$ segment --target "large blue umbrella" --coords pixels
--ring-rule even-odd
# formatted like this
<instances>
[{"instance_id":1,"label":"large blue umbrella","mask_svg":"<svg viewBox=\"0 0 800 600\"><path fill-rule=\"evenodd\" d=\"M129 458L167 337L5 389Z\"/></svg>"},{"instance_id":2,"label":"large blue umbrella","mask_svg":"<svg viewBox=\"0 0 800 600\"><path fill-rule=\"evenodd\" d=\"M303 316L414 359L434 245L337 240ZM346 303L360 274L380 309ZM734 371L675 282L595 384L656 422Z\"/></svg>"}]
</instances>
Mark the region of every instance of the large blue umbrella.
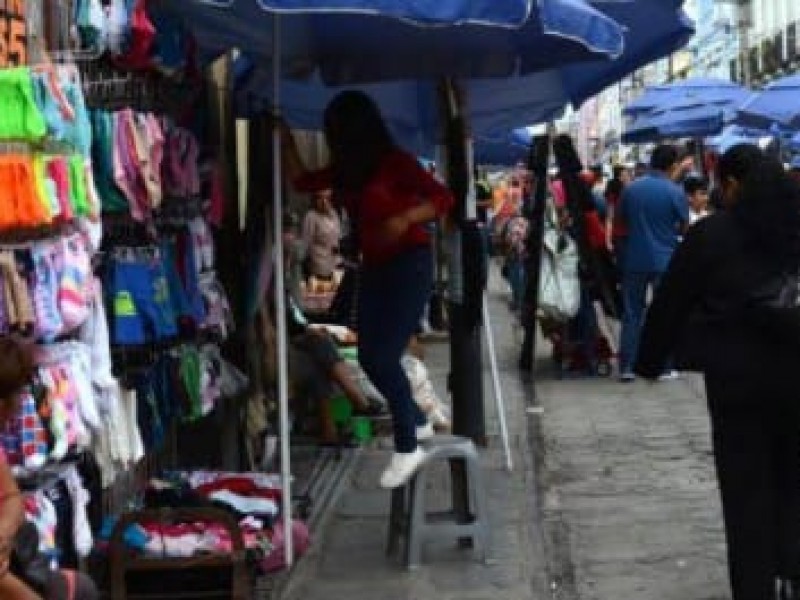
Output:
<instances>
[{"instance_id":1,"label":"large blue umbrella","mask_svg":"<svg viewBox=\"0 0 800 600\"><path fill-rule=\"evenodd\" d=\"M736 125L727 125L719 135L713 136L706 139L706 146L710 149L722 154L735 145L747 143L760 145L770 138L771 134L767 131L744 128Z\"/></svg>"},{"instance_id":2,"label":"large blue umbrella","mask_svg":"<svg viewBox=\"0 0 800 600\"><path fill-rule=\"evenodd\" d=\"M597 60L552 68L523 76L500 79L473 78L461 81L466 91L470 125L474 134L496 138L524 123L534 124L549 120L560 113L568 104L578 105L610 84L645 64L677 49L686 43L693 31L692 24L672 0L637 0L632 2L598 3L597 7L625 28L623 54L613 61ZM434 143L436 130L435 83L424 80L420 81L401 81L355 86L376 98L398 140L425 155ZM318 77L306 82L287 82L283 84L285 117L291 125L304 129L319 129L324 108L330 98L344 88L324 86ZM244 112L260 112L269 106L272 90L269 72L255 67L248 77L240 79L241 107ZM241 59L254 66L255 60Z\"/></svg>"},{"instance_id":3,"label":"large blue umbrella","mask_svg":"<svg viewBox=\"0 0 800 600\"><path fill-rule=\"evenodd\" d=\"M629 125L623 134L623 142L628 143L637 143L655 141L668 138L682 138L687 137L698 138L720 134L726 122L731 120L740 101L748 96L748 92L742 88L738 95L731 93L728 100L704 101L693 98L685 98L668 104L649 113L642 114Z\"/></svg>"},{"instance_id":4,"label":"large blue umbrella","mask_svg":"<svg viewBox=\"0 0 800 600\"><path fill-rule=\"evenodd\" d=\"M729 81L704 78L677 81L671 84L649 88L642 97L629 104L625 109L628 115L636 115L623 134L623 142L628 143L652 142L667 138L694 137L704 137L720 133L726 121L731 119L737 106L749 96L748 90Z\"/></svg>"},{"instance_id":5,"label":"large blue umbrella","mask_svg":"<svg viewBox=\"0 0 800 600\"><path fill-rule=\"evenodd\" d=\"M526 159L528 154L532 136L531 132L526 128L519 128L504 136L496 137L475 136L474 141L474 156L476 164L500 166L513 166Z\"/></svg>"},{"instance_id":6,"label":"large blue umbrella","mask_svg":"<svg viewBox=\"0 0 800 600\"><path fill-rule=\"evenodd\" d=\"M280 17L282 36L280 69L285 77L304 78L316 72L326 84L347 84L421 77L495 77L530 72L571 61L619 55L623 50L623 30L615 21L583 0L433 0L426 2L410 2L398 0L237 0L223 7L198 0L160 0L159 8L181 15L196 34L203 55L213 56L234 46L245 51L261 66L269 68L273 55L272 22Z\"/></svg>"},{"instance_id":7,"label":"large blue umbrella","mask_svg":"<svg viewBox=\"0 0 800 600\"><path fill-rule=\"evenodd\" d=\"M623 114L633 117L648 113L688 97L695 97L707 100L726 98L729 93L738 94L742 87L730 81L717 78L694 77L665 84L655 85L646 87L642 95L627 104L623 110Z\"/></svg>"},{"instance_id":8,"label":"large blue umbrella","mask_svg":"<svg viewBox=\"0 0 800 600\"><path fill-rule=\"evenodd\" d=\"M792 75L775 81L766 86L761 92L756 93L738 109L735 123L745 126L767 129L775 125L785 128L800 129L800 75Z\"/></svg>"}]
</instances>

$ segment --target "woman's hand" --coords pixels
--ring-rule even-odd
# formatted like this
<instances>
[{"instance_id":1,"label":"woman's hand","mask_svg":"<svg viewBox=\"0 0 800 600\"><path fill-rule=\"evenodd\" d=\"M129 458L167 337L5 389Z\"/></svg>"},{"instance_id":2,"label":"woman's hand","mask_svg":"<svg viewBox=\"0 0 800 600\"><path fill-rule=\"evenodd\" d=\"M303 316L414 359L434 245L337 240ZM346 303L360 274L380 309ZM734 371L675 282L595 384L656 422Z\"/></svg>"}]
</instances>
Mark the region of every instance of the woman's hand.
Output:
<instances>
[{"instance_id":1,"label":"woman's hand","mask_svg":"<svg viewBox=\"0 0 800 600\"><path fill-rule=\"evenodd\" d=\"M408 231L410 224L409 220L405 214L397 214L386 220L383 226L383 239L388 243L393 243L398 241Z\"/></svg>"}]
</instances>

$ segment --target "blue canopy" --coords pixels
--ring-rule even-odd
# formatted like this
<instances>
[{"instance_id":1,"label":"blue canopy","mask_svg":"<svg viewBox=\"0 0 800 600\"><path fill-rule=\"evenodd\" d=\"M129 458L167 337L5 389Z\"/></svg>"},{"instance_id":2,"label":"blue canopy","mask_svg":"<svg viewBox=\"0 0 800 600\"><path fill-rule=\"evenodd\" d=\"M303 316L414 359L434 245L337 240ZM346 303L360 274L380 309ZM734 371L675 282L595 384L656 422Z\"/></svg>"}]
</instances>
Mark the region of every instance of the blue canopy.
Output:
<instances>
[{"instance_id":1,"label":"blue canopy","mask_svg":"<svg viewBox=\"0 0 800 600\"><path fill-rule=\"evenodd\" d=\"M642 95L626 105L623 110L623 114L634 117L647 113L688 97L696 97L707 101L727 98L729 93L739 94L742 88L738 85L727 80L715 78L695 77L676 81L668 84L663 84L646 87Z\"/></svg>"},{"instance_id":2,"label":"blue canopy","mask_svg":"<svg viewBox=\"0 0 800 600\"><path fill-rule=\"evenodd\" d=\"M576 105L638 68L683 46L693 33L692 23L672 0L637 0L632 2L598 3L598 7L625 28L624 53L614 61L598 60L548 69L524 76L501 79L472 78L462 81L466 94L471 130L476 135L498 139L522 123L537 124L558 117L569 103ZM364 90L375 98L400 142L422 154L427 154L434 142L436 131L436 107L434 82L424 79L420 81L408 80L371 85L349 86ZM282 104L286 119L293 126L306 129L321 128L321 117L327 102L343 87L325 87L320 77L306 82L284 82ZM259 112L267 108L271 94L271 78L266 70L258 68L248 69L242 63L240 72L250 74L239 79L239 109L245 113ZM242 59L248 65L255 67L256 60Z\"/></svg>"},{"instance_id":3,"label":"blue canopy","mask_svg":"<svg viewBox=\"0 0 800 600\"><path fill-rule=\"evenodd\" d=\"M745 143L752 144L760 144L766 138L771 137L770 133L765 131L744 128L736 125L729 125L718 135L706 139L706 146L711 149L721 154L736 145Z\"/></svg>"},{"instance_id":4,"label":"blue canopy","mask_svg":"<svg viewBox=\"0 0 800 600\"><path fill-rule=\"evenodd\" d=\"M636 117L623 134L623 142L628 143L651 142L666 138L695 137L706 137L720 133L726 121L731 119L737 107L748 97L749 93L745 88L724 80L703 79L682 81L658 87L658 93L649 95L650 100L640 101L634 108L633 113ZM642 111L645 105L652 106L647 112Z\"/></svg>"},{"instance_id":5,"label":"blue canopy","mask_svg":"<svg viewBox=\"0 0 800 600\"><path fill-rule=\"evenodd\" d=\"M568 62L620 55L624 48L624 32L619 24L584 0L444 0L411 2L396 0L236 0L226 8L199 0L162 0L159 8L184 19L195 34L203 56L213 57L233 47L248 53L259 66L269 68L272 55L272 25L274 16L279 14L282 29L281 62L282 72L288 78L306 78L316 72L327 85L338 85L423 77L502 77L539 70Z\"/></svg>"},{"instance_id":6,"label":"blue canopy","mask_svg":"<svg viewBox=\"0 0 800 600\"><path fill-rule=\"evenodd\" d=\"M526 160L529 150L532 135L527 128L521 128L512 131L510 134L496 138L477 136L473 139L475 164L501 166L513 166Z\"/></svg>"},{"instance_id":7,"label":"blue canopy","mask_svg":"<svg viewBox=\"0 0 800 600\"><path fill-rule=\"evenodd\" d=\"M763 91L756 93L741 106L737 112L736 123L741 125L767 129L775 125L785 128L800 129L800 75L793 75L775 81L766 86Z\"/></svg>"},{"instance_id":8,"label":"blue canopy","mask_svg":"<svg viewBox=\"0 0 800 600\"><path fill-rule=\"evenodd\" d=\"M257 4L264 10L275 13L286 14L325 12L386 16L397 19L402 19L421 24L446 24L479 23L502 26L517 26L527 19L531 10L531 0L505 0L500 2L493 0L442 0L435 3L427 2L410 2L403 0L316 0L257 0ZM242 7L245 3L234 0L194 0L198 4L204 4L221 8Z\"/></svg>"}]
</instances>

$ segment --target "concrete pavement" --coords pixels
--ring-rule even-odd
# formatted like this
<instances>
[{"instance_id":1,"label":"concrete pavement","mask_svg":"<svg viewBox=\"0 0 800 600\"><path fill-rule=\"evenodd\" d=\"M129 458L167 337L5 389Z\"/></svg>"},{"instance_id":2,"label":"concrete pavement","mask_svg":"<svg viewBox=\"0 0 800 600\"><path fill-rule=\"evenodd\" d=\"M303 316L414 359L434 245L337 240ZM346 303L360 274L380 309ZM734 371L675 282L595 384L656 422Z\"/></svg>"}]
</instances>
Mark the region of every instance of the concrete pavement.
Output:
<instances>
[{"instance_id":1,"label":"concrete pavement","mask_svg":"<svg viewBox=\"0 0 800 600\"><path fill-rule=\"evenodd\" d=\"M538 457L539 490L550 571L555 598L589 600L705 600L729 598L721 513L711 450L709 425L700 378L690 375L673 382L621 384L613 380L588 379L559 381L548 377L549 367L542 363L536 397L544 413L536 436L540 441Z\"/></svg>"},{"instance_id":2,"label":"concrete pavement","mask_svg":"<svg viewBox=\"0 0 800 600\"><path fill-rule=\"evenodd\" d=\"M481 453L489 497L493 542L489 565L474 561L470 550L458 550L451 539L432 543L423 550L423 567L410 573L384 555L388 523L389 493L378 489L378 477L389 455L388 448L374 447L363 450L357 465L310 554L301 561L282 596L286 600L491 600L499 599L524 600L546 598L547 582L543 549L534 489L533 459L525 410L530 392L516 370L516 343L512 334L512 321L505 294L497 293L490 302L497 332L496 337L515 467L512 473L507 473L492 394L488 358L484 361L488 448ZM433 382L442 398L446 398L445 384L449 366L449 349L446 341L426 343L426 362ZM435 503L444 508L448 482L444 470L433 492Z\"/></svg>"}]
</instances>

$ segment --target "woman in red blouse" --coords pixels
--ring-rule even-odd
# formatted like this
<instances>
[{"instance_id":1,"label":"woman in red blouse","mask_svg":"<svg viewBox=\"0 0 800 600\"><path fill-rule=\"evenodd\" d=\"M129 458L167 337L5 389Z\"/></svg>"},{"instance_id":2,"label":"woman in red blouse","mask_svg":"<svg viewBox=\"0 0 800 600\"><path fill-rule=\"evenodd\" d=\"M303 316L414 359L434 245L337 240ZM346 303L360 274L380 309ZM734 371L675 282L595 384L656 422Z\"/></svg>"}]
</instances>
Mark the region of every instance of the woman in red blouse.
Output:
<instances>
[{"instance_id":1,"label":"woman in red blouse","mask_svg":"<svg viewBox=\"0 0 800 600\"><path fill-rule=\"evenodd\" d=\"M401 366L400 359L419 322L433 285L433 262L428 224L448 213L454 202L449 191L428 173L413 156L396 146L373 99L358 91L346 91L336 96L326 108L324 126L331 159L328 168L309 172L303 165L291 134L284 128L284 151L290 176L299 191L311 192L321 189L333 189L335 198L348 211L362 265L358 311L359 360L373 383L388 400L393 417L395 452L380 481L382 487L393 488L404 484L426 457L416 441L433 435L432 428L414 402L408 380Z\"/></svg>"}]
</instances>

